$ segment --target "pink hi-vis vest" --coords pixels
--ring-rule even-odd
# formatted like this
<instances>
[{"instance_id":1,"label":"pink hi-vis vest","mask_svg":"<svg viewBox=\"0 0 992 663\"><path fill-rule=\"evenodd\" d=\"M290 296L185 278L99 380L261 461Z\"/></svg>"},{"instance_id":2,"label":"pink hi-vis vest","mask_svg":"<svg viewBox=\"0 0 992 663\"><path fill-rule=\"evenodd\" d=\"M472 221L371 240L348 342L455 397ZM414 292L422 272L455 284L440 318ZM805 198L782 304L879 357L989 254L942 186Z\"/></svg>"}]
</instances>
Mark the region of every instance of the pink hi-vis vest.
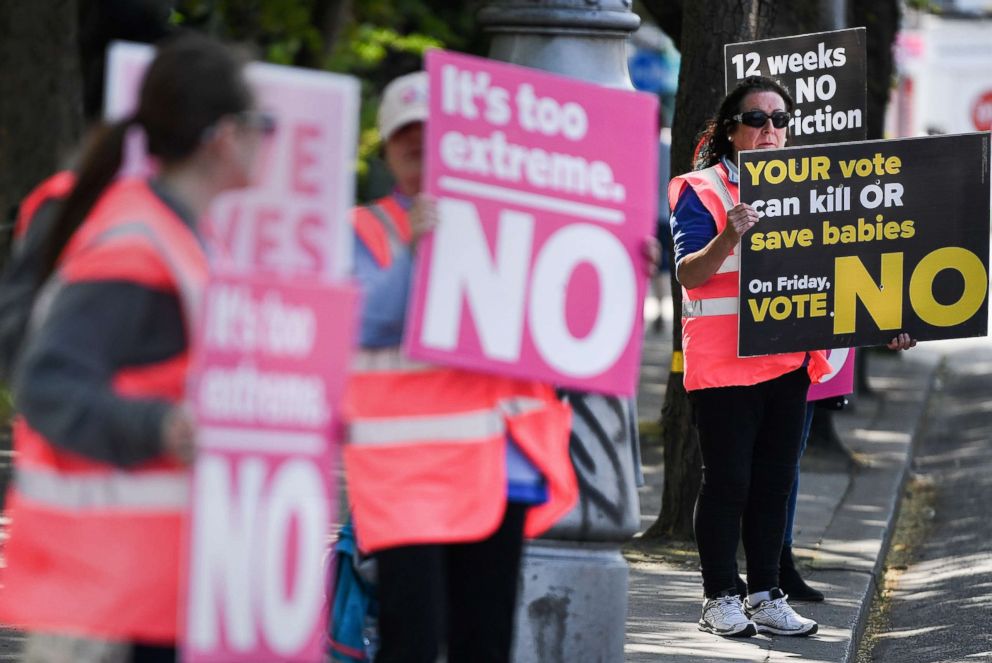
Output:
<instances>
[{"instance_id":1,"label":"pink hi-vis vest","mask_svg":"<svg viewBox=\"0 0 992 663\"><path fill-rule=\"evenodd\" d=\"M189 472L165 456L128 471L77 455L51 444L21 419L15 423L14 440L17 456L13 483L6 502L12 525L5 551L6 567L0 576L0 622L30 630L86 634L103 638L158 643L176 642L182 525L188 502ZM126 280L178 294L190 339L208 272L207 260L193 231L140 180L127 179L111 184L64 251L53 285L98 280ZM184 397L188 360L188 351L156 364L121 368L112 378L113 389L122 397L162 399L177 403Z\"/></svg>"},{"instance_id":2,"label":"pink hi-vis vest","mask_svg":"<svg viewBox=\"0 0 992 663\"><path fill-rule=\"evenodd\" d=\"M742 358L737 356L738 336L738 288L740 244L726 258L716 273L703 284L693 289L683 289L682 334L684 361L684 384L687 391L713 387L751 385L769 380L799 368L805 359L807 353L799 352ZM690 185L714 220L719 234L726 227L727 213L739 200L738 186L730 181L725 166L719 164L673 178L667 190L672 210L685 187ZM807 369L812 383L816 383L831 370L824 351L812 351Z\"/></svg>"}]
</instances>

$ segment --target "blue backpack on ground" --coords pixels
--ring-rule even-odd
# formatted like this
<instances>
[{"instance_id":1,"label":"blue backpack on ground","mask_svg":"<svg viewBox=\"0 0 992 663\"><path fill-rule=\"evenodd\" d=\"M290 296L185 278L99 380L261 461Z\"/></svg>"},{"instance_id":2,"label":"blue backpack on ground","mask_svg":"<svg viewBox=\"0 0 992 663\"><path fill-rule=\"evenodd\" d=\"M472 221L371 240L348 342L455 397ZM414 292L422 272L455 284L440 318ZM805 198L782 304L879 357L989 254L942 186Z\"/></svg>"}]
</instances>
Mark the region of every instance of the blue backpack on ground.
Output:
<instances>
[{"instance_id":1,"label":"blue backpack on ground","mask_svg":"<svg viewBox=\"0 0 992 663\"><path fill-rule=\"evenodd\" d=\"M373 584L359 573L360 555L357 549L353 526L350 519L341 529L332 550L328 592L330 609L327 644L327 653L331 661L343 663L363 663L373 660L375 644L375 617L377 610Z\"/></svg>"}]
</instances>

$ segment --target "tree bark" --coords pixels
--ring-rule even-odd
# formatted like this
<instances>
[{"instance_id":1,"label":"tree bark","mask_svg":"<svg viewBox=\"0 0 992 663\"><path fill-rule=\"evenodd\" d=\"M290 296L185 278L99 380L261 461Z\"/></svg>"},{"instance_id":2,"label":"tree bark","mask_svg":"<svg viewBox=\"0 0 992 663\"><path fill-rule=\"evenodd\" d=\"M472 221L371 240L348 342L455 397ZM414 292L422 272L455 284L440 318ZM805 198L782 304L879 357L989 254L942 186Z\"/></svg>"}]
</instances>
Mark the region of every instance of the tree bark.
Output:
<instances>
[{"instance_id":1,"label":"tree bark","mask_svg":"<svg viewBox=\"0 0 992 663\"><path fill-rule=\"evenodd\" d=\"M896 0L877 0L873 2L848 2L848 17L850 27L866 27L867 111L867 139L871 140L884 138L885 114L893 79L894 69L893 45L901 22L900 2Z\"/></svg>"},{"instance_id":2,"label":"tree bark","mask_svg":"<svg viewBox=\"0 0 992 663\"><path fill-rule=\"evenodd\" d=\"M693 513L701 479L701 459L696 431L692 421L690 405L683 383L683 373L672 370L669 375L661 417L661 435L663 447L664 472L661 510L656 520L642 535L646 539L689 541L693 539Z\"/></svg>"},{"instance_id":3,"label":"tree bark","mask_svg":"<svg viewBox=\"0 0 992 663\"><path fill-rule=\"evenodd\" d=\"M739 0L732 2L716 0L683 3L681 19L668 15L665 22L681 23L681 33L676 40L681 46L682 57L672 134L671 171L673 176L690 171L697 138L707 118L714 113L725 93L723 54L723 44L760 38L775 8L770 0ZM701 477L701 467L698 443L681 371L681 289L672 271L673 327L673 369L670 374L661 416L662 442L664 446L664 483L661 513L644 537L692 540L692 514Z\"/></svg>"},{"instance_id":4,"label":"tree bark","mask_svg":"<svg viewBox=\"0 0 992 663\"><path fill-rule=\"evenodd\" d=\"M10 222L19 202L38 182L58 169L63 159L79 140L83 127L82 85L79 57L77 0L48 0L44 2L0 2L0 213L5 224Z\"/></svg>"},{"instance_id":5,"label":"tree bark","mask_svg":"<svg viewBox=\"0 0 992 663\"><path fill-rule=\"evenodd\" d=\"M322 68L327 57L331 54L352 14L352 0L316 0L311 11L311 23L319 30L322 45L319 51L308 49L301 49L297 54L295 66L311 68Z\"/></svg>"}]
</instances>

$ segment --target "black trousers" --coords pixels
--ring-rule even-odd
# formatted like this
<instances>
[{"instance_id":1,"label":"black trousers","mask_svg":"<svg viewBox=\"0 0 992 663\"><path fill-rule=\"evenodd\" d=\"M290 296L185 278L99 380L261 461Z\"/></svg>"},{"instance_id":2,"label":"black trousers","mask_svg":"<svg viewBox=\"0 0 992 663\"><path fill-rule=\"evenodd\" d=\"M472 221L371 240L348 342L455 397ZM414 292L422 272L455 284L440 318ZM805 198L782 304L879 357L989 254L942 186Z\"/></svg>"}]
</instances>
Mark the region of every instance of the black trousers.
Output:
<instances>
[{"instance_id":1,"label":"black trousers","mask_svg":"<svg viewBox=\"0 0 992 663\"><path fill-rule=\"evenodd\" d=\"M177 660L177 652L175 647L165 646L148 645L137 643L133 647L131 663L175 663Z\"/></svg>"},{"instance_id":2,"label":"black trousers","mask_svg":"<svg viewBox=\"0 0 992 663\"><path fill-rule=\"evenodd\" d=\"M447 638L447 660L451 663L505 663L509 661L514 613L521 556L526 505L509 503L502 523L495 533L484 541L462 544L402 546L377 552L380 648L375 663L435 663L442 643Z\"/></svg>"},{"instance_id":3,"label":"black trousers","mask_svg":"<svg viewBox=\"0 0 992 663\"><path fill-rule=\"evenodd\" d=\"M800 368L777 378L751 386L701 389L689 393L699 437L703 468L702 480L694 514L694 530L701 563L705 596L712 597L735 586L737 542L742 539L747 562L748 592L766 591L778 585L779 560L785 532L787 507L799 457L809 380L806 368Z\"/></svg>"}]
</instances>

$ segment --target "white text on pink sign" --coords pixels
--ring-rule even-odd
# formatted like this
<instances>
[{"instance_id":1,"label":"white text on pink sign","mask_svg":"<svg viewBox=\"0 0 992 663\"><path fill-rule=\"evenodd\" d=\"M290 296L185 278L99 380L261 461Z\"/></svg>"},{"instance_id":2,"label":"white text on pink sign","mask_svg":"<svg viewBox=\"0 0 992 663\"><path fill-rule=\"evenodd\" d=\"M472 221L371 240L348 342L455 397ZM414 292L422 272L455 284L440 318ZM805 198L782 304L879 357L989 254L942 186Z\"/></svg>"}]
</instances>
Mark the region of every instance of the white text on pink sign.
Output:
<instances>
[{"instance_id":1,"label":"white text on pink sign","mask_svg":"<svg viewBox=\"0 0 992 663\"><path fill-rule=\"evenodd\" d=\"M426 190L438 200L439 223L418 254L418 268L405 342L408 354L418 359L612 393L632 393L636 377L641 305L644 291L643 242L653 230L657 200L655 106L651 98L492 61L442 52L427 55L431 89Z\"/></svg>"}]
</instances>

